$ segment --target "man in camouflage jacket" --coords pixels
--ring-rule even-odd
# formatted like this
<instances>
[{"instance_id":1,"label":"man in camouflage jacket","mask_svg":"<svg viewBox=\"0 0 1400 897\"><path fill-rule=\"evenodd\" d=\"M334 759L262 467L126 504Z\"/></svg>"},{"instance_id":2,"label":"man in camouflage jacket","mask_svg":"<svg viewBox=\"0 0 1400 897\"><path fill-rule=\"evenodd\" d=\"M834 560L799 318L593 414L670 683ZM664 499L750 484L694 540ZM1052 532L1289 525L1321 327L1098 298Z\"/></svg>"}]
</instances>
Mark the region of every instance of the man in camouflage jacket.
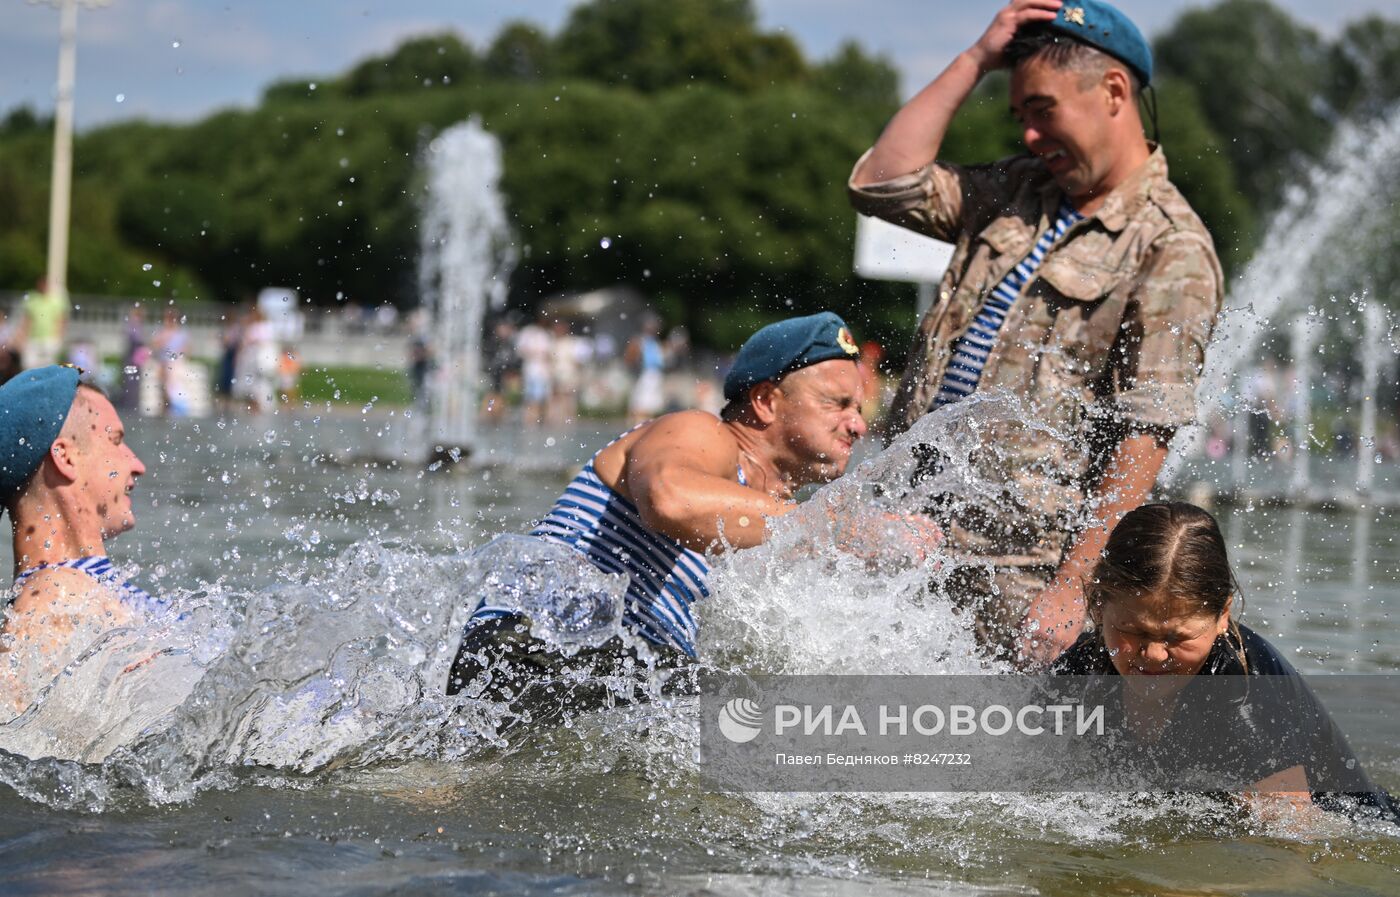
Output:
<instances>
[{"instance_id":1,"label":"man in camouflage jacket","mask_svg":"<svg viewBox=\"0 0 1400 897\"><path fill-rule=\"evenodd\" d=\"M1164 153L1146 141L1136 99L1151 77L1151 52L1129 20L1100 0L1015 0L998 14L985 34L896 115L873 148L856 165L848 189L856 209L957 245L934 306L921 323L887 424L894 435L931 410L944 385L950 357L996 289L1015 293L972 389L1010 392L1023 402L1025 416L997 423L984 439L997 447L985 466L1004 483L1006 501L947 518L950 540L975 558L961 584L985 644L1028 661L1049 662L1078 635L1084 620L1083 584L1117 519L1147 498L1176 428L1194 421L1194 387L1222 296L1222 275L1209 233L1168 178ZM989 70L1012 67L1011 104L1030 154L986 165L958 166L935 160L955 111ZM1019 266L1030 274L1003 282Z\"/></svg>"}]
</instances>

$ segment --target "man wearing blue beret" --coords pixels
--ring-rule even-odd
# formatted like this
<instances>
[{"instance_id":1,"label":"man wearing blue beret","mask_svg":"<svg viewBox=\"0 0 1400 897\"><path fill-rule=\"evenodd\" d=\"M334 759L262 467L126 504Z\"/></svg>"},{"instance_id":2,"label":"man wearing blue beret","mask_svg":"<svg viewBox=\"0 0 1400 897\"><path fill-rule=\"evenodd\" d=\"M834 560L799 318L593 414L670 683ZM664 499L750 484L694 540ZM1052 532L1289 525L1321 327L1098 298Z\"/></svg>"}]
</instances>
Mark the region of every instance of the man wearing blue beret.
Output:
<instances>
[{"instance_id":1,"label":"man wearing blue beret","mask_svg":"<svg viewBox=\"0 0 1400 897\"><path fill-rule=\"evenodd\" d=\"M719 417L698 410L667 414L632 429L602 449L574 479L531 535L573 548L600 570L629 576L623 624L665 658L695 657L697 632L692 603L709 595L707 551L758 546L767 534L767 521L794 510L793 496L802 486L834 480L846 470L854 445L868 430L859 410L865 395L857 361L859 349L845 323L831 311L777 322L759 330L741 348L724 382L725 407ZM511 652L538 666L551 658L527 633L529 622L516 608L486 604L478 608L468 623L448 689L455 694L489 667L499 673L502 653Z\"/></svg>"},{"instance_id":2,"label":"man wearing blue beret","mask_svg":"<svg viewBox=\"0 0 1400 897\"><path fill-rule=\"evenodd\" d=\"M139 612L160 606L161 602L123 579L106 555L106 541L135 526L130 494L145 468L125 440L125 430L111 402L97 388L80 383L78 369L66 366L50 366L22 372L0 387L0 508L10 515L15 577L0 634L12 650L24 651L21 666L5 665L3 674L6 697L16 711L22 710L45 685L86 647L90 636L128 622Z\"/></svg>"},{"instance_id":3,"label":"man wearing blue beret","mask_svg":"<svg viewBox=\"0 0 1400 897\"><path fill-rule=\"evenodd\" d=\"M1026 419L1000 422L988 436L999 448L986 462L988 478L1005 484L1006 502L944 518L950 541L985 563L969 565L962 594L975 609L979 634L991 649L1046 663L1075 640L1085 618L1082 585L1116 521L1146 498L1165 458L1167 441L1176 428L1194 422L1196 381L1222 297L1222 273L1207 229L1169 180L1163 150L1146 141L1138 100L1154 75L1150 48L1133 22L1103 0L1015 0L999 11L985 33L896 114L871 150L856 165L847 188L857 210L956 244L934 306L920 324L889 419L894 431L975 392L1001 391L1023 400ZM949 125L986 73L1010 67L1010 110L1021 126L1027 154L996 162L963 167L937 159Z\"/></svg>"}]
</instances>

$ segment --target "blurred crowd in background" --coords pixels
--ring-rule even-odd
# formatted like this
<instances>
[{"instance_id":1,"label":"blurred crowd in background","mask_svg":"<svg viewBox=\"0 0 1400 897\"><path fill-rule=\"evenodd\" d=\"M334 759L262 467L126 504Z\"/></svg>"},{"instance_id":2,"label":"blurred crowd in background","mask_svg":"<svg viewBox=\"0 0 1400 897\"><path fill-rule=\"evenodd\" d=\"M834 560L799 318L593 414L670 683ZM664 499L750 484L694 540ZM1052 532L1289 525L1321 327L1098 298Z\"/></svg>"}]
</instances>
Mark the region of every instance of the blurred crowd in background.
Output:
<instances>
[{"instance_id":1,"label":"blurred crowd in background","mask_svg":"<svg viewBox=\"0 0 1400 897\"><path fill-rule=\"evenodd\" d=\"M63 361L88 370L119 406L152 416L264 413L301 399L304 335L340 346L400 346L411 402L426 406L442 380L452 374L434 357L432 320L421 308L402 315L391 306L345 306L331 319L274 320L253 300L194 328L210 331L201 350L183 313L176 308L129 304L106 328L121 328L120 354L100 352L95 340L71 330L72 305L41 282L7 308L0 302L0 383L27 367ZM501 313L486 325L481 344L479 417L483 424L558 427L584 417L625 418L634 424L670 411L693 408L718 413L724 403L720 388L730 358L694 345L684 326L667 327L651 310L591 317L558 302L530 316L515 310ZM1208 425L1205 454L1216 461L1242 451L1253 457L1290 458L1296 451L1293 421L1305 410L1295 371L1287 359L1266 356L1242 373L1240 390ZM1360 449L1354 416L1328 410L1357 404L1359 381L1335 369L1318 374L1311 388L1311 451L1351 457ZM1386 374L1379 405L1384 409L1376 444L1366 447L1382 459L1400 459L1400 371ZM875 423L894 383L881 345L867 340L860 348L866 378L866 418Z\"/></svg>"}]
</instances>

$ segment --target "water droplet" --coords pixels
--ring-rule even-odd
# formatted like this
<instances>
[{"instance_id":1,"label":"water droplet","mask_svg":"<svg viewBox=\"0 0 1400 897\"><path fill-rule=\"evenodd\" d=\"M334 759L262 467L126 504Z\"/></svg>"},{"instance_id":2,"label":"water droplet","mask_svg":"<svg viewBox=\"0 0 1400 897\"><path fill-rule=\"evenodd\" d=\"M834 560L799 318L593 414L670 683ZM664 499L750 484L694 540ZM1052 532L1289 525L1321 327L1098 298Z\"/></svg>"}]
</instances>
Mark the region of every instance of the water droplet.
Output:
<instances>
[{"instance_id":1,"label":"water droplet","mask_svg":"<svg viewBox=\"0 0 1400 897\"><path fill-rule=\"evenodd\" d=\"M180 48L181 44L180 40L174 40L171 45L174 50Z\"/></svg>"},{"instance_id":2,"label":"water droplet","mask_svg":"<svg viewBox=\"0 0 1400 897\"><path fill-rule=\"evenodd\" d=\"M142 271L148 271L152 270L153 265L150 263L146 263L142 265Z\"/></svg>"},{"instance_id":3,"label":"water droplet","mask_svg":"<svg viewBox=\"0 0 1400 897\"><path fill-rule=\"evenodd\" d=\"M115 102L120 103L124 103L125 99L125 93L118 93L115 97Z\"/></svg>"},{"instance_id":4,"label":"water droplet","mask_svg":"<svg viewBox=\"0 0 1400 897\"><path fill-rule=\"evenodd\" d=\"M601 248L606 250L610 248L612 244L611 238L604 236L606 237L601 238L599 244Z\"/></svg>"}]
</instances>

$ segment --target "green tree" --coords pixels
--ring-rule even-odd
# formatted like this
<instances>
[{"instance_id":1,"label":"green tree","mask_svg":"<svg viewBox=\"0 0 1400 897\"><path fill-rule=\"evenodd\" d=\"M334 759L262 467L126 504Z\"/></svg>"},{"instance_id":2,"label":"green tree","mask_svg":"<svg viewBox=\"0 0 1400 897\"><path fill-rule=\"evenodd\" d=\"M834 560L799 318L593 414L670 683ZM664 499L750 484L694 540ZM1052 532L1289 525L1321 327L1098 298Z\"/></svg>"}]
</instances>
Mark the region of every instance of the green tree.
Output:
<instances>
[{"instance_id":1,"label":"green tree","mask_svg":"<svg viewBox=\"0 0 1400 897\"><path fill-rule=\"evenodd\" d=\"M504 25L493 41L483 61L483 67L486 74L493 77L526 81L537 80L551 73L553 49L549 36L528 22L515 21Z\"/></svg>"},{"instance_id":2,"label":"green tree","mask_svg":"<svg viewBox=\"0 0 1400 897\"><path fill-rule=\"evenodd\" d=\"M25 134L43 131L52 131L53 123L51 119L39 116L30 105L21 105L10 111L0 123L0 137Z\"/></svg>"},{"instance_id":3,"label":"green tree","mask_svg":"<svg viewBox=\"0 0 1400 897\"><path fill-rule=\"evenodd\" d=\"M481 73L482 65L474 50L458 35L448 32L407 40L386 56L372 58L354 67L343 79L342 89L351 96L365 96L378 93L399 92L437 86L464 83Z\"/></svg>"},{"instance_id":4,"label":"green tree","mask_svg":"<svg viewBox=\"0 0 1400 897\"><path fill-rule=\"evenodd\" d=\"M1332 117L1320 101L1320 90L1329 83L1328 55L1322 38L1264 0L1227 0L1211 8L1187 10L1155 43L1154 53L1161 76L1178 79L1196 90L1200 108L1212 130L1226 138L1225 146L1240 186L1254 207L1264 209L1275 207L1281 188L1295 172L1297 157L1316 158L1326 149L1332 129Z\"/></svg>"},{"instance_id":5,"label":"green tree","mask_svg":"<svg viewBox=\"0 0 1400 897\"><path fill-rule=\"evenodd\" d=\"M1347 26L1332 47L1330 58L1333 74L1331 95L1336 106L1352 114L1373 114L1400 100L1400 23L1372 15Z\"/></svg>"},{"instance_id":6,"label":"green tree","mask_svg":"<svg viewBox=\"0 0 1400 897\"><path fill-rule=\"evenodd\" d=\"M870 56L854 41L845 41L832 57L816 66L813 75L814 83L822 89L855 102L867 104L879 109L888 109L892 112L899 106L899 74L887 58Z\"/></svg>"},{"instance_id":7,"label":"green tree","mask_svg":"<svg viewBox=\"0 0 1400 897\"><path fill-rule=\"evenodd\" d=\"M1160 133L1171 179L1205 223L1215 242L1217 251L1227 272L1241 266L1253 251L1257 237L1255 211L1239 189L1225 143L1210 126L1199 106L1197 93L1188 85L1169 79L1159 79L1157 87Z\"/></svg>"},{"instance_id":8,"label":"green tree","mask_svg":"<svg viewBox=\"0 0 1400 897\"><path fill-rule=\"evenodd\" d=\"M722 84L735 89L750 90L806 76L802 53L786 34L760 34L750 0L593 0L575 8L556 42L561 70L567 74L650 91L699 82Z\"/></svg>"}]
</instances>

